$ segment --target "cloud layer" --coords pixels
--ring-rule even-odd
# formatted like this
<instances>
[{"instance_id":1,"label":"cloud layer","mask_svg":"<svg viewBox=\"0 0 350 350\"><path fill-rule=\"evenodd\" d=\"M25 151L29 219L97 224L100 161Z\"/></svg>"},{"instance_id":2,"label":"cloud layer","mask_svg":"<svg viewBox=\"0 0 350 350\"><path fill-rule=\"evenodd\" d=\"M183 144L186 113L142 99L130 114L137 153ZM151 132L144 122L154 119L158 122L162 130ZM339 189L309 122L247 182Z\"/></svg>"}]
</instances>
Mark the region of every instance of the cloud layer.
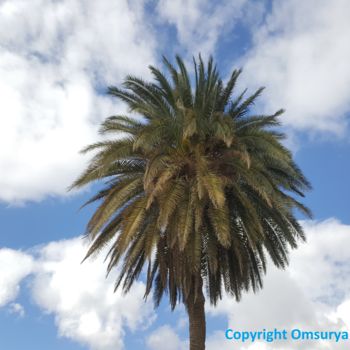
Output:
<instances>
[{"instance_id":1,"label":"cloud layer","mask_svg":"<svg viewBox=\"0 0 350 350\"><path fill-rule=\"evenodd\" d=\"M33 255L26 254L21 252L4 248L0 250L0 307L8 305L8 312L24 317L25 311L22 305L14 302L19 292L21 281L31 273L30 283L27 283L34 301L43 312L54 316L59 336L73 340L93 350L108 350L123 349L126 329L132 332L148 327L155 319L152 302L144 302L143 298L145 285L141 282L136 282L128 294L124 296L120 291L114 293L115 274L111 274L106 280L106 266L103 261L103 251L100 257L81 263L87 249L86 242L80 236L74 239L52 242L42 247L34 249Z\"/></svg>"},{"instance_id":2,"label":"cloud layer","mask_svg":"<svg viewBox=\"0 0 350 350\"><path fill-rule=\"evenodd\" d=\"M210 313L226 315L228 319L228 326L233 329L242 330L256 330L280 328L290 330L297 328L308 330L339 331L345 327L350 332L350 326L348 314L350 314L350 283L347 282L350 268L350 253L347 247L350 241L350 226L342 224L333 218L323 222L305 222L304 225L309 242L291 253L290 267L285 271L280 271L270 265L264 284L263 290L256 294L250 293L244 296L239 304L227 297ZM324 349L347 349L347 343L314 342L302 344L311 350ZM301 344L297 342L277 342L270 344L265 344L267 349L299 349ZM229 348L226 339L221 344ZM216 342L218 337L213 337L212 342ZM237 349L244 349L243 345ZM255 349L253 346L248 349Z\"/></svg>"},{"instance_id":3,"label":"cloud layer","mask_svg":"<svg viewBox=\"0 0 350 350\"><path fill-rule=\"evenodd\" d=\"M108 84L117 84L127 74L146 75L147 64L153 62L153 54L154 42L144 18L144 2L116 1L89 1L75 0L53 1L35 0L31 2L17 0L0 2L0 20L2 29L0 33L0 93L1 97L0 116L2 123L0 130L1 145L0 150L0 200L14 203L29 200L39 200L48 195L59 195L66 194L66 189L83 167L86 159L78 154L79 150L96 139L96 131L101 120L117 111L124 110L98 92L102 86L103 92Z\"/></svg>"},{"instance_id":4,"label":"cloud layer","mask_svg":"<svg viewBox=\"0 0 350 350\"><path fill-rule=\"evenodd\" d=\"M350 284L348 280L350 265L350 253L348 248L350 241L350 226L342 224L333 218L323 222L303 222L309 242L291 253L290 267L285 271L278 270L270 264L264 283L264 288L256 294L250 293L246 294L239 303L227 296L214 308L207 305L208 317L224 316L227 320L227 327L242 331L260 331L264 329L285 329L290 331L294 328L317 331L337 331L346 330L350 333ZM348 348L348 342L342 342L336 343L327 341L323 342L317 341L310 342L284 341L271 343L259 342L243 344L225 339L225 329L219 329L208 335L207 344L208 350L221 350L234 348L238 350L296 350L302 347L311 350L325 349L330 350L344 350ZM151 350L159 350L159 340L163 334L175 333L171 337L180 348L185 345L174 329L167 327L162 327L149 336L148 345ZM161 349L172 350L172 344L166 345Z\"/></svg>"},{"instance_id":5,"label":"cloud layer","mask_svg":"<svg viewBox=\"0 0 350 350\"><path fill-rule=\"evenodd\" d=\"M267 2L240 0L235 2L223 0L216 3L208 1L193 1L187 4L182 0L171 1L161 0L153 7L147 1L73 0L54 1L34 0L30 2L22 0L0 1L0 20L2 28L0 35L0 116L2 123L0 130L0 201L16 204L30 200L40 200L48 196L67 195L66 189L81 171L88 160L77 153L86 145L96 140L98 126L102 119L114 113L124 112L124 107L102 94L108 84L119 84L125 75L130 73L148 77L147 65L156 62L169 47L178 47L177 52L186 52L185 60L200 51L205 55L216 52L221 40L227 47L240 32L235 30L237 23L251 29L253 43L247 54L234 64L245 67L242 82L244 86L265 85L269 88L263 95L266 111L271 112L282 107L288 109L282 121L295 130L330 131L340 134L346 130L346 115L350 107L349 97L350 71L348 60L350 53L350 25L347 17L350 7L348 0L273 1L272 12L267 13ZM172 31L158 34L156 28L175 29L176 36ZM260 24L264 14L266 20Z\"/></svg>"},{"instance_id":6,"label":"cloud layer","mask_svg":"<svg viewBox=\"0 0 350 350\"><path fill-rule=\"evenodd\" d=\"M350 106L349 92L350 80L350 67L348 63L350 55L350 24L348 17L350 10L350 3L346 0L312 0L308 1L297 0L273 1L272 12L267 15L264 24L254 32L253 45L248 54L240 60L245 69L244 74L247 83L266 86L265 99L267 111L271 112L282 107L288 110L283 119L289 126L298 129L321 131L329 131L340 134L344 131L346 123L345 114L349 112Z\"/></svg>"},{"instance_id":7,"label":"cloud layer","mask_svg":"<svg viewBox=\"0 0 350 350\"><path fill-rule=\"evenodd\" d=\"M143 302L144 282L138 282L125 297L118 292L113 294L114 274L105 279L105 266L103 262L103 253L96 259L80 263L86 251L86 241L78 237L73 239L53 242L35 249L31 254L4 248L0 250L0 306L9 305L11 311L23 314L24 310L14 306L22 280L31 273L32 277L29 287L35 303L45 312L54 315L59 335L73 340L85 345L94 350L122 349L126 330L134 331L147 328L155 318L152 302ZM270 263L263 290L256 294L250 293L245 295L240 303L227 296L214 308L208 306L208 316L213 317L219 315L227 317L229 327L238 330L286 329L290 330L294 328L331 331L338 331L345 327L350 331L350 285L348 278L350 271L350 253L348 248L350 241L350 226L342 224L333 218L322 222L303 222L309 242L291 253L290 267L285 271L276 270ZM162 349L167 350L186 348L186 343L176 334L177 330L165 325L149 334L145 344L152 350ZM228 349L233 345L224 338L224 330L219 330L208 336L208 350ZM287 349L297 349L300 343L277 342L270 344L260 344L262 349ZM345 349L344 343L335 344L314 342L307 345L309 350L324 349ZM257 345L247 344L236 349L255 349ZM171 338L172 342L164 344L163 337Z\"/></svg>"},{"instance_id":8,"label":"cloud layer","mask_svg":"<svg viewBox=\"0 0 350 350\"><path fill-rule=\"evenodd\" d=\"M123 348L123 340L126 328L135 331L150 324L154 318L153 305L149 302L145 303L143 298L145 285L141 282L137 282L125 297L119 291L113 294L115 275L113 274L106 280L106 266L103 262L103 254L97 259L80 264L87 249L81 237L71 240L50 243L40 250L40 255L36 262L37 268L32 287L32 291L35 301L44 311L54 315L59 335L79 342L95 350L110 350Z\"/></svg>"},{"instance_id":9,"label":"cloud layer","mask_svg":"<svg viewBox=\"0 0 350 350\"><path fill-rule=\"evenodd\" d=\"M32 272L33 268L33 258L29 255L20 251L12 250L13 249L2 248L0 251L0 307L5 305L10 302L14 300L18 294L20 289L19 285L22 280Z\"/></svg>"},{"instance_id":10,"label":"cloud layer","mask_svg":"<svg viewBox=\"0 0 350 350\"><path fill-rule=\"evenodd\" d=\"M259 16L261 7L258 3L246 0L238 0L233 2L226 0L217 1L201 0L194 0L189 2L185 0L160 0L157 5L157 11L162 21L175 27L180 48L184 48L191 56L200 53L206 56L212 54L215 50L219 39L230 33L237 23L249 23L253 20L253 16Z\"/></svg>"}]
</instances>

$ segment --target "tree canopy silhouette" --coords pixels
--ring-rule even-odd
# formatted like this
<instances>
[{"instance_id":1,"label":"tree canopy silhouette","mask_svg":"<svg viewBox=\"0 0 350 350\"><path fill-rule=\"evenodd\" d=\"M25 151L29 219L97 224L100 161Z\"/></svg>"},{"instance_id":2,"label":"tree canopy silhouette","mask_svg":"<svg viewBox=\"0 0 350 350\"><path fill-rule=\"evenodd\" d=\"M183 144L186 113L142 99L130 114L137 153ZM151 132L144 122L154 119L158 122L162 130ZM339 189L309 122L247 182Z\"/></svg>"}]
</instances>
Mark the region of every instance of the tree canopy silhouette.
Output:
<instances>
[{"instance_id":1,"label":"tree canopy silhouette","mask_svg":"<svg viewBox=\"0 0 350 350\"><path fill-rule=\"evenodd\" d=\"M125 102L131 112L138 114L139 118L123 115L111 116L103 122L100 131L103 135L111 134L112 138L88 146L82 152L96 152L87 169L71 186L77 188L98 180L105 181L104 188L86 203L100 203L87 225L87 235L93 240L85 258L97 253L109 243L108 271L120 265L120 272L115 285L127 292L145 267L146 277L145 297L152 292L155 304L159 304L164 294L168 295L172 309L180 302L184 302L189 316L190 330L190 350L205 349L205 318L204 303L206 294L212 304L216 304L225 291L239 300L243 291L260 289L266 268L267 255L277 267L284 268L288 262L288 249L297 247L298 241L305 239L302 228L295 217L294 208L310 217L310 211L295 198L310 188L309 183L293 160L291 152L282 145L283 134L276 130L282 110L270 115L251 114L251 107L263 89L259 89L247 98L244 92L233 97L234 89L241 70L234 70L226 83L221 79L211 57L206 65L200 57L194 61L194 72L192 80L182 59L177 55L175 67L164 57L167 74L150 65L154 79L151 83L133 76L127 76L121 87L110 86L108 93Z\"/></svg>"}]
</instances>

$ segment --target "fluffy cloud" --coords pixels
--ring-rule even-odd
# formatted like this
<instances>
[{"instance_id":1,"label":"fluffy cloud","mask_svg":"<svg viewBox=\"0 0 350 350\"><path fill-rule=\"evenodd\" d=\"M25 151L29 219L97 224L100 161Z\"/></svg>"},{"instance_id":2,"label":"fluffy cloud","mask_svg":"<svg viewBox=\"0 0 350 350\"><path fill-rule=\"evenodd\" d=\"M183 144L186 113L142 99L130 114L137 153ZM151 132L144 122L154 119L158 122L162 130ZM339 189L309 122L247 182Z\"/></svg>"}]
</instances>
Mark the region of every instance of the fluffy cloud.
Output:
<instances>
[{"instance_id":1,"label":"fluffy cloud","mask_svg":"<svg viewBox=\"0 0 350 350\"><path fill-rule=\"evenodd\" d=\"M0 307L1 307L14 300L17 296L19 292L20 288L20 284L23 279L32 272L34 266L32 257L22 252L4 248L0 249Z\"/></svg>"},{"instance_id":2,"label":"fluffy cloud","mask_svg":"<svg viewBox=\"0 0 350 350\"><path fill-rule=\"evenodd\" d=\"M167 23L175 26L179 43L192 55L200 52L205 55L212 54L215 49L218 39L225 34L229 33L238 21L252 22L253 18L256 22L262 13L262 9L261 2L257 3L245 0L239 0L234 2L225 0L216 2L196 0L191 1L181 0L162 0L158 2L157 10L162 20Z\"/></svg>"},{"instance_id":3,"label":"fluffy cloud","mask_svg":"<svg viewBox=\"0 0 350 350\"><path fill-rule=\"evenodd\" d=\"M2 125L0 132L1 145L0 150L0 200L10 202L19 202L27 200L38 200L48 195L61 195L66 193L66 189L81 170L86 160L77 153L82 147L96 139L97 126L102 119L124 109L99 93L108 84L117 84L128 73L146 75L147 64L153 62L154 41L144 17L144 2L124 1L91 1L75 0L53 1L35 0L31 2L20 0L0 1L0 20L2 27L0 34L0 93L1 97L0 110Z\"/></svg>"},{"instance_id":4,"label":"fluffy cloud","mask_svg":"<svg viewBox=\"0 0 350 350\"><path fill-rule=\"evenodd\" d=\"M188 349L188 345L186 341L182 341L173 329L169 325L165 325L160 327L150 334L147 340L147 345L150 350L184 350Z\"/></svg>"},{"instance_id":5,"label":"fluffy cloud","mask_svg":"<svg viewBox=\"0 0 350 350\"><path fill-rule=\"evenodd\" d=\"M225 316L228 321L227 326L235 330L248 331L255 331L278 328L290 331L294 328L317 331L331 331L350 330L350 283L347 282L350 268L350 253L348 248L350 240L350 226L342 224L333 218L322 222L303 222L309 242L302 245L296 250L291 252L290 265L285 272L277 269L270 263L264 283L264 288L256 294L252 293L245 294L239 303L226 295L216 308L207 305L208 317ZM242 343L226 340L224 334L224 328L208 334L207 345L208 350L221 350L234 348L238 350L298 350L301 346L311 350L344 350L348 348L348 342L311 341L307 342L285 341L269 343L261 342L248 342ZM157 350L161 348L162 339L172 339L179 350L185 344L175 331L166 325L154 331L150 336L147 343L150 349ZM168 349L173 349L170 343Z\"/></svg>"},{"instance_id":6,"label":"fluffy cloud","mask_svg":"<svg viewBox=\"0 0 350 350\"><path fill-rule=\"evenodd\" d=\"M53 315L57 326L59 335L73 340L94 350L122 349L126 332L144 330L151 324L155 317L152 302L143 303L144 283L138 281L126 296L113 292L115 274L105 279L105 266L103 262L103 254L95 260L90 260L80 264L86 250L86 242L79 237L71 240L54 242L32 250L31 255L18 251L7 249L0 249L0 306L9 305L10 312L22 313L23 309L15 300L22 279L32 273L30 288L35 303L45 312ZM247 293L239 303L227 296L214 308L208 306L208 317L223 316L228 320L228 327L238 330L287 329L299 328L304 330L329 331L350 330L350 283L348 283L350 254L348 247L350 240L350 225L345 225L334 219L321 222L303 222L309 242L291 253L290 265L286 271L277 270L270 263L264 283L264 288L256 294ZM251 343L240 344L224 339L224 328L208 335L207 347L209 350L230 349L233 345L239 350L296 350L302 345L311 350L344 350L348 347L345 342L321 342L317 341L306 343L297 342ZM186 342L176 332L182 332L182 312L177 327L173 329L166 325L155 330L146 338L146 345L151 350L165 349L170 350L187 348ZM165 343L164 339L172 339Z\"/></svg>"},{"instance_id":7,"label":"fluffy cloud","mask_svg":"<svg viewBox=\"0 0 350 350\"><path fill-rule=\"evenodd\" d=\"M103 256L96 259L80 263L86 251L86 246L80 237L76 239L51 243L40 250L40 256L37 261L38 266L33 283L32 290L35 302L45 311L55 316L55 322L58 328L59 335L79 342L95 350L114 350L123 348L123 338L127 327L132 332L148 326L154 319L153 304L149 302L145 303L143 298L145 285L137 281L128 294L123 296L120 291L113 293L115 276L111 274L107 280L105 274L106 267L103 263Z\"/></svg>"},{"instance_id":8,"label":"fluffy cloud","mask_svg":"<svg viewBox=\"0 0 350 350\"><path fill-rule=\"evenodd\" d=\"M102 118L125 109L100 93L106 85L119 83L126 73L147 76L147 65L155 61L157 39L145 7L147 1L71 0L54 1L34 0L30 2L22 0L0 1L0 20L2 27L0 34L0 113L2 124L0 131L0 169L0 201L18 203L29 200L39 200L49 195L64 195L67 187L82 169L87 159L77 153L84 146L96 140L96 130ZM293 128L331 131L341 133L346 123L344 115L349 111L348 87L350 82L350 71L347 59L350 55L350 27L347 15L350 11L349 2L345 0L312 0L308 1L294 0L273 3L272 12L266 16L264 24L256 29L264 11L264 2L241 0L235 2L223 0L216 3L208 1L160 0L155 7L162 22L175 26L179 45L192 53L201 51L205 54L214 52L219 39L232 34L232 28L241 20L255 28L252 48L240 63L245 67L244 86L252 82L269 87L264 95L266 110L271 111L284 106L287 110L284 121Z\"/></svg>"},{"instance_id":9,"label":"fluffy cloud","mask_svg":"<svg viewBox=\"0 0 350 350\"><path fill-rule=\"evenodd\" d=\"M266 17L265 24L255 32L253 46L247 55L241 62L245 69L244 76L246 83L254 82L258 85L264 85L268 88L264 95L267 109L269 113L282 107L288 109L283 121L293 128L341 133L346 123L345 115L350 109L349 91L350 81L350 67L348 63L350 55L350 23L347 16L350 11L350 3L346 0L312 0L308 1L296 0L287 1L274 1L271 13Z\"/></svg>"},{"instance_id":10,"label":"fluffy cloud","mask_svg":"<svg viewBox=\"0 0 350 350\"><path fill-rule=\"evenodd\" d=\"M289 330L296 328L311 330L338 331L342 329L350 329L350 285L347 281L350 267L350 253L347 248L350 241L350 226L342 224L333 218L323 222L303 222L309 242L291 253L290 267L285 271L280 271L270 265L264 283L264 288L256 294L250 293L244 295L240 303L236 303L233 299L226 297L219 304L217 308L210 308L210 315L226 315L228 319L228 326L233 329L242 330L256 330L280 328ZM347 349L346 343L314 342L304 343L309 350L324 349ZM299 349L301 344L297 342L278 342L265 345L267 349ZM221 340L224 336L222 332L209 338L210 349L217 350L219 343L228 348L227 340ZM255 349L248 345L242 346L238 349Z\"/></svg>"},{"instance_id":11,"label":"fluffy cloud","mask_svg":"<svg viewBox=\"0 0 350 350\"><path fill-rule=\"evenodd\" d=\"M123 295L120 291L114 293L115 271L106 280L106 266L103 260L103 251L100 257L81 263L87 248L86 241L79 237L74 239L54 242L31 250L32 255L8 249L0 249L0 307L8 306L8 311L21 317L25 315L23 306L15 302L21 280L31 274L29 286L34 301L44 313L52 314L60 336L70 339L94 350L116 350L124 348L124 337L127 330L133 332L146 329L155 319L152 301L145 302L143 298L145 287L143 282L136 282L127 295Z\"/></svg>"},{"instance_id":12,"label":"fluffy cloud","mask_svg":"<svg viewBox=\"0 0 350 350\"><path fill-rule=\"evenodd\" d=\"M21 304L17 303L11 303L9 306L9 312L12 314L18 315L20 318L24 317L25 313L24 307Z\"/></svg>"},{"instance_id":13,"label":"fluffy cloud","mask_svg":"<svg viewBox=\"0 0 350 350\"><path fill-rule=\"evenodd\" d=\"M331 219L321 222L304 222L303 225L308 235L308 243L292 253L291 260L291 266L289 272L291 276L298 286L313 300L318 300L326 304L333 305L338 305L341 301L350 296L350 282L348 278L350 274L350 254L347 246L350 241L350 230L349 226L341 223L335 219Z\"/></svg>"}]
</instances>

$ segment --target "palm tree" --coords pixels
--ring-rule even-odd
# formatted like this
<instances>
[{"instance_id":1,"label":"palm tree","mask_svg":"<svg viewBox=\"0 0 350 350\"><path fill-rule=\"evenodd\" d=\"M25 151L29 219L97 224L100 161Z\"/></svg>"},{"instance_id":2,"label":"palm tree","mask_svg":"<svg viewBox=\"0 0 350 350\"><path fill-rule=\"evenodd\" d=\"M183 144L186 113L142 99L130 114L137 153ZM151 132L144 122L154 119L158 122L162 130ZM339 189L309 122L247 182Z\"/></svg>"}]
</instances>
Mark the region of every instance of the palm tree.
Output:
<instances>
[{"instance_id":1,"label":"palm tree","mask_svg":"<svg viewBox=\"0 0 350 350\"><path fill-rule=\"evenodd\" d=\"M232 93L241 70L234 70L225 85L220 77L211 57L206 65L201 58L194 60L194 76L192 80L181 58L176 56L176 67L163 57L168 76L153 66L149 67L154 77L154 82L148 82L133 76L126 77L121 88L110 87L108 92L126 103L131 111L138 114L139 118L121 115L109 117L102 123L101 134L116 136L86 147L83 152L96 151L86 171L73 183L72 188L78 188L97 180L105 180L104 188L86 203L101 202L87 225L87 234L92 240L86 258L98 252L108 244L110 248L108 255L108 272L121 264L121 268L115 287L127 292L143 270L147 275L145 298L152 292L157 307L166 292L173 310L179 301L185 305L189 318L190 350L205 350L206 329L203 286L211 303L216 304L225 291L239 300L243 291L262 288L262 277L266 270L266 259L268 255L277 267L284 268L288 262L288 249L297 247L298 241L305 239L302 228L295 217L294 208L310 217L310 211L293 197L310 188L309 183L292 159L292 154L280 143L285 135L272 129L279 124L278 117L283 109L271 115L251 115L251 107L263 88L246 98L243 93L232 99Z\"/></svg>"}]
</instances>

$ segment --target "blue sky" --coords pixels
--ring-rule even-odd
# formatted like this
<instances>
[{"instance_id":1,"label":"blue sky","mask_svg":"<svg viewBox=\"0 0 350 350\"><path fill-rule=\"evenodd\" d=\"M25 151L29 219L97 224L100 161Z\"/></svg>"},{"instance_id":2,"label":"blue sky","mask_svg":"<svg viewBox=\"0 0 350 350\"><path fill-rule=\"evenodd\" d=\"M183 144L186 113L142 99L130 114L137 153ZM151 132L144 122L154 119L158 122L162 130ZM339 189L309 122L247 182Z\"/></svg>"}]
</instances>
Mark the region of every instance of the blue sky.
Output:
<instances>
[{"instance_id":1,"label":"blue sky","mask_svg":"<svg viewBox=\"0 0 350 350\"><path fill-rule=\"evenodd\" d=\"M309 241L291 254L290 267L282 273L270 265L263 290L256 295L246 294L239 304L225 296L216 309L208 307L208 350L233 349L233 344L224 339L225 328L253 330L302 327L317 330L350 330L350 220L348 208L350 168L349 116L350 112L350 25L348 18L350 3L346 0L224 1L191 0L91 1L75 0L45 1L0 0L0 144L0 349L15 350L27 347L39 349L96 350L124 349L173 350L186 349L187 321L183 306L172 313L166 301L155 311L151 301L143 302L143 278L127 296L112 293L113 276L105 280L104 255L80 265L87 243L81 237L93 207L78 211L79 207L99 186L95 185L81 192L67 193L66 189L85 166L89 159L78 153L84 146L98 139L98 125L107 116L125 111L125 106L103 94L109 84L118 85L127 73L149 78L148 64L160 65L163 53L171 58L178 52L190 63L193 54L213 55L223 76L227 77L232 69L244 67L238 89L267 86L256 108L264 112L273 112L282 107L287 111L282 117L283 127L288 136L287 144L293 152L296 160L314 187L304 201L314 212L314 220L302 221ZM300 349L300 343L235 344L234 348L241 350ZM326 342L304 344L309 349L346 349L349 345Z\"/></svg>"}]
</instances>

